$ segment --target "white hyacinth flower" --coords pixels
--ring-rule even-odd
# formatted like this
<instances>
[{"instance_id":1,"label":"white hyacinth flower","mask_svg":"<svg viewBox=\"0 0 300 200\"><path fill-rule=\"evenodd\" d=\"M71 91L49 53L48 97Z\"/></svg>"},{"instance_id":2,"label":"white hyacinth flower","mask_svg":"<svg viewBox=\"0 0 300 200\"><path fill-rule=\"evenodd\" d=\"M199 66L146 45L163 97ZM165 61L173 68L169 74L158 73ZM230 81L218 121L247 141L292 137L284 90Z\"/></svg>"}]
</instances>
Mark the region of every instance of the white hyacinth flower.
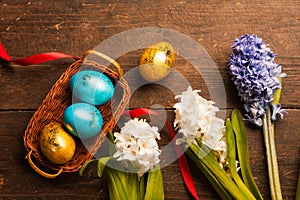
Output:
<instances>
[{"instance_id":1,"label":"white hyacinth flower","mask_svg":"<svg viewBox=\"0 0 300 200\"><path fill-rule=\"evenodd\" d=\"M152 127L143 119L140 120L136 118L135 119L128 121L121 129L120 133L116 132L114 133L115 139L115 144L117 152L113 156L119 161L126 161L126 160L130 161L132 165L136 168L137 172L140 177L145 173L150 170L156 165L160 162L159 156L161 152L157 143L156 139L160 140L160 135L157 127Z\"/></svg>"},{"instance_id":2,"label":"white hyacinth flower","mask_svg":"<svg viewBox=\"0 0 300 200\"><path fill-rule=\"evenodd\" d=\"M227 149L225 139L225 133L224 120L216 117L216 113L220 110L215 106L213 101L209 101L205 99L198 94L201 90L194 90L189 86L182 94L175 97L175 98L181 100L174 105L175 111L175 117L174 126L178 128L178 132L182 134L182 138L177 139L176 143L181 144L188 140L192 141L196 144L195 138L199 139L206 145L211 148L214 154L215 154L220 165L224 165L226 161L227 155Z\"/></svg>"}]
</instances>

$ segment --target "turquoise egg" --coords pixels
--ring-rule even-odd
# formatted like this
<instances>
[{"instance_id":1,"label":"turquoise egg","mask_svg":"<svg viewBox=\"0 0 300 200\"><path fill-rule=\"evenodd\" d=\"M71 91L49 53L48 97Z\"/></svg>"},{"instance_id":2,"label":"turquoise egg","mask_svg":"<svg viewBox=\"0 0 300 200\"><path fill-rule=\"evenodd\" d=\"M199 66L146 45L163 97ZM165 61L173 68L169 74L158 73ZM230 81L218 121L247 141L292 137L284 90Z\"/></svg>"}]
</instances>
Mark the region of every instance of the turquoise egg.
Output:
<instances>
[{"instance_id":1,"label":"turquoise egg","mask_svg":"<svg viewBox=\"0 0 300 200\"><path fill-rule=\"evenodd\" d=\"M63 116L63 123L67 131L73 135L80 138L84 139L89 138L95 136L99 134L102 128L103 120L102 116L100 112L95 106L85 103L77 103L69 106L65 109Z\"/></svg>"},{"instance_id":2,"label":"turquoise egg","mask_svg":"<svg viewBox=\"0 0 300 200\"><path fill-rule=\"evenodd\" d=\"M80 100L84 102L89 103L93 105L99 105L103 104L107 102L112 98L114 91L114 87L112 82L107 76L100 72L91 70L85 70L78 72L71 77L70 84L71 89L74 96Z\"/></svg>"}]
</instances>

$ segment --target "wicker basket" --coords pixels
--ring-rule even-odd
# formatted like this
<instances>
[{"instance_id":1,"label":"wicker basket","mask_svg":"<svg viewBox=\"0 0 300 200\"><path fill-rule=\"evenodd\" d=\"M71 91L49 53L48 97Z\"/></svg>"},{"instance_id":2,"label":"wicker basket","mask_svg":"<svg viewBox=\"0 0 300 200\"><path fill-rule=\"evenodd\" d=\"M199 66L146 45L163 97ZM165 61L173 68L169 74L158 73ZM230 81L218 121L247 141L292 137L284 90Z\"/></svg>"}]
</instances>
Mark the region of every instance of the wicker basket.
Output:
<instances>
[{"instance_id":1,"label":"wicker basket","mask_svg":"<svg viewBox=\"0 0 300 200\"><path fill-rule=\"evenodd\" d=\"M89 50L82 59L75 62L63 73L52 87L47 95L29 122L24 135L24 144L28 152L27 159L31 167L42 176L49 178L54 178L63 172L75 172L79 170L83 163L92 158L101 146L105 139L106 133L114 128L119 118L129 101L130 91L128 84L122 77L122 71L119 65L113 60L101 53L93 50ZM56 165L47 160L42 154L39 145L39 139L40 131L44 126L52 121L62 123L64 109L72 104L72 93L69 84L70 79L72 75L79 71L82 64L86 67L104 72L113 82L116 85L114 95L110 101L97 107L100 111L103 117L103 125L101 133L89 141L91 145L87 147L82 142L80 139L76 139L76 150L72 160L62 165ZM94 54L107 60L115 66L119 70L117 72L92 60L88 60L85 56L89 54ZM46 173L47 169L54 173Z\"/></svg>"}]
</instances>

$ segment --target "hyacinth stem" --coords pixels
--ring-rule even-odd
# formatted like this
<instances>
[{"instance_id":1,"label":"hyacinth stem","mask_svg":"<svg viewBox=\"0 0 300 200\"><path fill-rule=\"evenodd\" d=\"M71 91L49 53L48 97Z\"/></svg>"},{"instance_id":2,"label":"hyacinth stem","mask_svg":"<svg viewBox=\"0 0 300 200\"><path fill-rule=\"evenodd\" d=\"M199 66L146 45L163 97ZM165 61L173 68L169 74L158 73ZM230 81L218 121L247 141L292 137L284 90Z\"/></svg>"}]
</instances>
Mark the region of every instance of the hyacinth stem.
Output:
<instances>
[{"instance_id":1,"label":"hyacinth stem","mask_svg":"<svg viewBox=\"0 0 300 200\"><path fill-rule=\"evenodd\" d=\"M274 199L275 196L274 191L274 179L272 175L272 166L270 150L270 143L268 135L268 131L266 115L264 115L263 120L263 129L264 139L266 151L267 163L269 178L269 182L271 194L272 199Z\"/></svg>"},{"instance_id":2,"label":"hyacinth stem","mask_svg":"<svg viewBox=\"0 0 300 200\"><path fill-rule=\"evenodd\" d=\"M275 127L274 129L274 124L271 120L271 113L269 108L267 112L267 117L269 130L270 146L272 163L274 182L274 186L276 198L277 200L281 200L282 199L282 195L281 191L279 174L277 157L275 145L275 140L274 133Z\"/></svg>"},{"instance_id":3,"label":"hyacinth stem","mask_svg":"<svg viewBox=\"0 0 300 200\"><path fill-rule=\"evenodd\" d=\"M271 196L273 200L282 200L282 195L281 191L279 174L278 169L277 155L276 154L275 141L274 132L275 134L274 122L271 121L271 113L270 108L269 108L263 118L263 128L264 138L266 150L268 169L269 178L270 186ZM273 96L273 105L275 106L280 103L280 100L282 92L282 87L277 89L276 89ZM283 85L283 81L282 77L279 77L280 84L281 86Z\"/></svg>"},{"instance_id":4,"label":"hyacinth stem","mask_svg":"<svg viewBox=\"0 0 300 200\"><path fill-rule=\"evenodd\" d=\"M282 200L282 195L281 191L279 175L277 158L275 144L274 129L274 125L271 121L271 114L270 109L268 109L265 116L263 118L263 128L264 138L266 150L267 161L269 178L270 185L271 197L274 200Z\"/></svg>"}]
</instances>

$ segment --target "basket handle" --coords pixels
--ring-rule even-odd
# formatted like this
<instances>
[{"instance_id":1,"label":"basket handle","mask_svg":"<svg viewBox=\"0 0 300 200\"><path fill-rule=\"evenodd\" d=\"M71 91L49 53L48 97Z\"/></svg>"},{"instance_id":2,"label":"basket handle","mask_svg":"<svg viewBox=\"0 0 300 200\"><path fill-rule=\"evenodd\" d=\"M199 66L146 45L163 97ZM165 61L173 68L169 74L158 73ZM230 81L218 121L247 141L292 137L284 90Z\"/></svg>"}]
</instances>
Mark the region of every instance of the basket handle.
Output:
<instances>
[{"instance_id":1,"label":"basket handle","mask_svg":"<svg viewBox=\"0 0 300 200\"><path fill-rule=\"evenodd\" d=\"M124 76L123 75L123 71L119 64L113 59L106 55L102 53L95 50L88 50L88 52L87 50L83 56L83 60L88 54L93 54L105 59L106 60L113 64L117 69L120 77Z\"/></svg>"},{"instance_id":2,"label":"basket handle","mask_svg":"<svg viewBox=\"0 0 300 200\"><path fill-rule=\"evenodd\" d=\"M25 158L28 160L29 165L39 174L44 177L49 178L55 178L59 176L62 172L63 171L62 167L56 174L50 174L43 171L34 164L31 158L32 151L31 149Z\"/></svg>"}]
</instances>

